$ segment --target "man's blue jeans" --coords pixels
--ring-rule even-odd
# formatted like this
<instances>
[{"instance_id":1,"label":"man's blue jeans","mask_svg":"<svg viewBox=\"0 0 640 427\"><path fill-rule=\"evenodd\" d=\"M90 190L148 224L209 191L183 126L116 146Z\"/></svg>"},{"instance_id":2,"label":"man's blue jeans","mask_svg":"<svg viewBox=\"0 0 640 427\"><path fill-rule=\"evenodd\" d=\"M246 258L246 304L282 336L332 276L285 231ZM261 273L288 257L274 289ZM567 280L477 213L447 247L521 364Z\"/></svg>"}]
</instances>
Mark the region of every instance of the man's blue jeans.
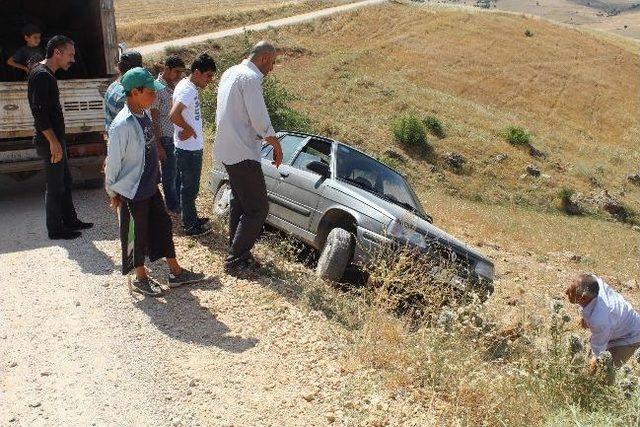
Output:
<instances>
[{"instance_id":1,"label":"man's blue jeans","mask_svg":"<svg viewBox=\"0 0 640 427\"><path fill-rule=\"evenodd\" d=\"M176 161L175 148L172 137L161 137L161 145L166 153L166 161L161 162L162 183L167 209L172 212L177 212L180 210L180 206L178 196L178 188L176 185Z\"/></svg>"},{"instance_id":2,"label":"man's blue jeans","mask_svg":"<svg viewBox=\"0 0 640 427\"><path fill-rule=\"evenodd\" d=\"M190 151L177 148L175 150L177 163L178 177L180 184L180 192L179 192L181 204L183 226L187 229L200 227L199 226L195 203L199 190L202 167L203 150Z\"/></svg>"}]
</instances>

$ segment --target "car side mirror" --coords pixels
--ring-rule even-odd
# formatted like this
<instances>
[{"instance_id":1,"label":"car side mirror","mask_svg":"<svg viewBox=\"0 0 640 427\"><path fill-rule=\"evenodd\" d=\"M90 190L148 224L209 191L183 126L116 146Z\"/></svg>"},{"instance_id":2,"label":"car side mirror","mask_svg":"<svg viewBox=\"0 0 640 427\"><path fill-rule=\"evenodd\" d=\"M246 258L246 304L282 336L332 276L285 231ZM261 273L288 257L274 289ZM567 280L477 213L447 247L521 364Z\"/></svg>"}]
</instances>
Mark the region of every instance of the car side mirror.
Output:
<instances>
[{"instance_id":1,"label":"car side mirror","mask_svg":"<svg viewBox=\"0 0 640 427\"><path fill-rule=\"evenodd\" d=\"M308 170L309 170L317 174L318 174L324 178L329 178L331 174L329 165L319 161L312 161L306 166Z\"/></svg>"}]
</instances>

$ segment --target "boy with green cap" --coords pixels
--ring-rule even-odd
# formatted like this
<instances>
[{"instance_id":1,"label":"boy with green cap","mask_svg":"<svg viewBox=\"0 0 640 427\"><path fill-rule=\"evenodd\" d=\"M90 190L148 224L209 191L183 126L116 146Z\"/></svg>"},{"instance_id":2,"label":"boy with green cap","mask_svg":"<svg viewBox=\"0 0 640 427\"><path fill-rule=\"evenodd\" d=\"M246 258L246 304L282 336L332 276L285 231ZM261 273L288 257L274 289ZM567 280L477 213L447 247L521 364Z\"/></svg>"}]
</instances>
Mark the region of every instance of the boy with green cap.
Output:
<instances>
[{"instance_id":1,"label":"boy with green cap","mask_svg":"<svg viewBox=\"0 0 640 427\"><path fill-rule=\"evenodd\" d=\"M152 261L165 257L170 270L168 281L169 287L175 287L204 280L204 275L181 268L176 259L172 233L172 224L158 186L160 179L158 152L151 118L148 109L154 101L156 91L164 89L164 85L154 79L150 72L138 66L128 71L122 76L121 81L126 97L126 105L115 118L109 130L109 142L105 173L105 183L107 192L111 199L111 206L119 211L120 227L120 235L122 247L122 272L125 276L134 268L136 278L131 284L134 291L151 296L161 296L163 292L159 284L148 276L144 264L146 256Z\"/></svg>"}]
</instances>

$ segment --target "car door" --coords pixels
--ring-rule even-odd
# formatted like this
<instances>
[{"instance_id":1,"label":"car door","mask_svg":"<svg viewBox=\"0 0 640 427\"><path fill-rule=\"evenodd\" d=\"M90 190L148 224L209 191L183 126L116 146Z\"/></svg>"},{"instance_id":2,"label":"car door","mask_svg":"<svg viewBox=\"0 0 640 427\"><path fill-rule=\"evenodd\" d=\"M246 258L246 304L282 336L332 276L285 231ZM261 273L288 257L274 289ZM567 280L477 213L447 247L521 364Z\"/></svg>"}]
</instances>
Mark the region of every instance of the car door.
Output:
<instances>
[{"instance_id":1,"label":"car door","mask_svg":"<svg viewBox=\"0 0 640 427\"><path fill-rule=\"evenodd\" d=\"M313 219L318 213L318 205L326 179L307 169L307 165L313 161L318 161L331 166L332 142L321 139L311 137L306 142L305 146L295 156L291 164L283 164L279 170L280 182L275 191L277 202L280 206L279 215L281 219L301 230L308 236L310 225Z\"/></svg>"},{"instance_id":2,"label":"car door","mask_svg":"<svg viewBox=\"0 0 640 427\"><path fill-rule=\"evenodd\" d=\"M276 196L277 188L280 184L281 180L280 169L275 167L272 163L273 161L273 149L271 145L265 144L262 149L262 159L261 164L265 180L269 202L269 214L280 218L283 214L283 207ZM305 135L289 134L281 134L279 138L283 153L283 165L286 163L291 163L294 157L304 144L309 137Z\"/></svg>"}]
</instances>

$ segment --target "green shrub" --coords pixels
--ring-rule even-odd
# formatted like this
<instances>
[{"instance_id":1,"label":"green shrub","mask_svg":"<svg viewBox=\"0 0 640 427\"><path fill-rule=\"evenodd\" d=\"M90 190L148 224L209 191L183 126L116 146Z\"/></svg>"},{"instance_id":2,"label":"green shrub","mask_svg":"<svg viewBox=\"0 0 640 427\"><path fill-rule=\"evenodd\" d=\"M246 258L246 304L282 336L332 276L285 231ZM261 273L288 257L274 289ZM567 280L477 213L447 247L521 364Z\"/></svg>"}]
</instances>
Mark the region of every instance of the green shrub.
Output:
<instances>
[{"instance_id":1,"label":"green shrub","mask_svg":"<svg viewBox=\"0 0 640 427\"><path fill-rule=\"evenodd\" d=\"M534 33L530 30L528 29L526 29L524 33L525 36L528 37L533 37Z\"/></svg>"},{"instance_id":2,"label":"green shrub","mask_svg":"<svg viewBox=\"0 0 640 427\"><path fill-rule=\"evenodd\" d=\"M423 121L424 125L429 132L433 135L439 138L444 138L446 135L443 126L441 122L437 117L433 116L428 116Z\"/></svg>"},{"instance_id":3,"label":"green shrub","mask_svg":"<svg viewBox=\"0 0 640 427\"><path fill-rule=\"evenodd\" d=\"M501 134L509 144L516 145L530 145L531 141L531 136L529 132L521 127L512 125L510 125L503 129Z\"/></svg>"},{"instance_id":4,"label":"green shrub","mask_svg":"<svg viewBox=\"0 0 640 427\"><path fill-rule=\"evenodd\" d=\"M288 130L306 132L312 131L311 121L308 116L290 107L289 103L295 99L293 95L283 88L277 79L273 78L267 78L264 82L264 95L265 101L273 126L276 131L283 130Z\"/></svg>"},{"instance_id":5,"label":"green shrub","mask_svg":"<svg viewBox=\"0 0 640 427\"><path fill-rule=\"evenodd\" d=\"M430 149L430 146L427 137L424 125L415 115L405 115L395 120L392 126L392 132L396 141L409 147L418 148L425 148Z\"/></svg>"},{"instance_id":6,"label":"green shrub","mask_svg":"<svg viewBox=\"0 0 640 427\"><path fill-rule=\"evenodd\" d=\"M276 131L287 130L306 132L311 132L313 129L310 118L306 115L289 106L289 103L296 98L291 94L274 78L268 78L264 80L263 89L265 102L273 126ZM213 87L209 87L202 93L202 106L203 116L206 122L211 124L215 123L215 118L217 99L217 92Z\"/></svg>"}]
</instances>

